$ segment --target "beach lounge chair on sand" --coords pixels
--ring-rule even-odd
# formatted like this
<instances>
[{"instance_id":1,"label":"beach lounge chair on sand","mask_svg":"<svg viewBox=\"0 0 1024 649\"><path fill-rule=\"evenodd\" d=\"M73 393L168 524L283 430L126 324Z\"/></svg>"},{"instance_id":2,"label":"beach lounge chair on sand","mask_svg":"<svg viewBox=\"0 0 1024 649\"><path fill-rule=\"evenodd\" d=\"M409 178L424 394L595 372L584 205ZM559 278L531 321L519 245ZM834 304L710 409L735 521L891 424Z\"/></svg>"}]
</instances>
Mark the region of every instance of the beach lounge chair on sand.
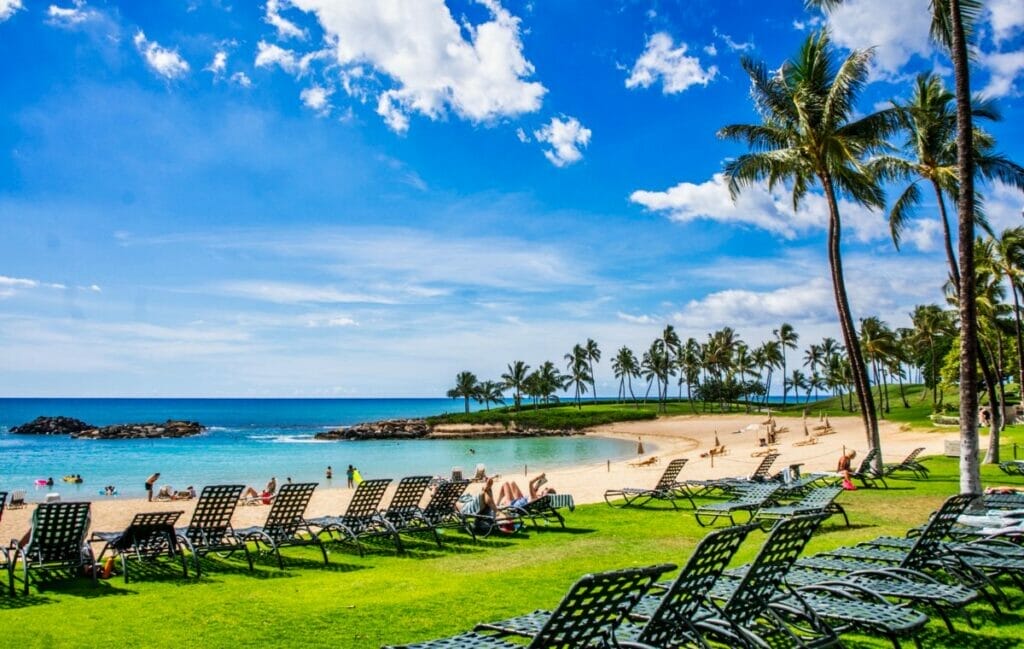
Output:
<instances>
[{"instance_id":1,"label":"beach lounge chair on sand","mask_svg":"<svg viewBox=\"0 0 1024 649\"><path fill-rule=\"evenodd\" d=\"M715 523L720 518L728 518L731 526L736 524L734 515L739 512L746 512L749 520L753 520L759 510L768 503L780 488L778 484L752 484L737 487L734 498L728 501L705 504L695 507L694 511L695 519L701 527ZM702 520L702 516L709 520Z\"/></svg>"},{"instance_id":2,"label":"beach lounge chair on sand","mask_svg":"<svg viewBox=\"0 0 1024 649\"><path fill-rule=\"evenodd\" d=\"M204 487L198 499L190 521L187 527L175 529L180 544L186 548L192 556L197 578L201 576L200 558L210 553L216 553L229 557L238 551L243 551L250 571L253 567L252 558L247 545L236 536L231 525L231 519L243 490L244 485L212 485Z\"/></svg>"},{"instance_id":3,"label":"beach lounge chair on sand","mask_svg":"<svg viewBox=\"0 0 1024 649\"><path fill-rule=\"evenodd\" d=\"M319 536L314 533L304 518L306 508L318 483L286 483L279 488L265 522L261 527L257 526L236 530L235 535L243 542L254 542L257 552L262 552L264 548L276 556L279 568L283 570L283 562L280 552L280 547L291 546L317 546L321 552L325 565L328 565L328 555Z\"/></svg>"},{"instance_id":4,"label":"beach lounge chair on sand","mask_svg":"<svg viewBox=\"0 0 1024 649\"><path fill-rule=\"evenodd\" d=\"M671 563L641 568L632 568L583 576L571 588L554 611L539 611L504 621L477 625L474 631L443 639L405 645L387 645L382 649L504 649L611 646L608 641L629 610L651 586L658 576L676 568ZM528 644L516 643L503 639L510 636L530 639Z\"/></svg>"},{"instance_id":5,"label":"beach lounge chair on sand","mask_svg":"<svg viewBox=\"0 0 1024 649\"><path fill-rule=\"evenodd\" d=\"M667 501L672 504L673 508L679 509L675 501L682 498L688 499L692 507L694 503L690 494L683 484L678 481L678 477L688 460L684 458L679 458L669 462L654 488L644 488L626 487L621 489L607 490L604 494L605 501L611 506L619 506L623 507L634 506L640 507L654 499Z\"/></svg>"},{"instance_id":6,"label":"beach lounge chair on sand","mask_svg":"<svg viewBox=\"0 0 1024 649\"><path fill-rule=\"evenodd\" d=\"M104 544L97 558L97 564L102 565L104 557L109 550L113 557L120 559L122 573L127 584L130 579L127 559L133 559L138 562L154 562L164 555L172 560L180 560L183 576L187 578L187 565L184 555L179 546L175 533L174 525L184 512L179 510L167 512L148 512L136 514L128 527L120 532L93 532L89 542L100 542Z\"/></svg>"},{"instance_id":7,"label":"beach lounge chair on sand","mask_svg":"<svg viewBox=\"0 0 1024 649\"><path fill-rule=\"evenodd\" d=\"M399 534L403 533L430 532L438 546L441 547L441 540L436 527L427 525L420 515L423 511L420 504L432 480L431 476L412 476L403 478L399 483L388 507L380 512L384 519L391 523Z\"/></svg>"},{"instance_id":8,"label":"beach lounge chair on sand","mask_svg":"<svg viewBox=\"0 0 1024 649\"><path fill-rule=\"evenodd\" d=\"M10 591L13 596L15 576L20 561L24 595L28 593L32 573L37 570L48 574L54 571L69 571L72 576L80 575L86 566L90 569L94 584L97 577L94 568L94 553L86 541L90 517L90 503L85 502L40 503L33 514L29 539L23 547L18 545L18 540L13 540L9 549L10 561Z\"/></svg>"},{"instance_id":9,"label":"beach lounge chair on sand","mask_svg":"<svg viewBox=\"0 0 1024 649\"><path fill-rule=\"evenodd\" d=\"M18 509L26 506L26 500L25 502L26 495L24 490L13 490L10 494L8 506L9 509Z\"/></svg>"},{"instance_id":10,"label":"beach lounge chair on sand","mask_svg":"<svg viewBox=\"0 0 1024 649\"><path fill-rule=\"evenodd\" d=\"M308 520L309 524L317 528L319 535L326 534L331 541L338 543L349 542L354 544L361 557L365 553L361 540L365 538L386 537L391 539L398 552L403 552L403 547L397 531L393 525L380 514L379 506L392 479L373 479L359 483L345 512L338 516L326 516Z\"/></svg>"}]
</instances>

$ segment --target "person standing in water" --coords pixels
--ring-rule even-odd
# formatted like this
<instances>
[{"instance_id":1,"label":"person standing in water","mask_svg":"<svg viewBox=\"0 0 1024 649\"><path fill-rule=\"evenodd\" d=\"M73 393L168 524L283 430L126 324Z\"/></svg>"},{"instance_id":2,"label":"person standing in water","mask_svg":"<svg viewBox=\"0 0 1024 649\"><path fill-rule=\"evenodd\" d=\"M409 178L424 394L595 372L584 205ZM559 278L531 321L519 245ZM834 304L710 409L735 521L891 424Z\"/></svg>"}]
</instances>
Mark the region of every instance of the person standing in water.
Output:
<instances>
[{"instance_id":1,"label":"person standing in water","mask_svg":"<svg viewBox=\"0 0 1024 649\"><path fill-rule=\"evenodd\" d=\"M333 474L332 467L329 465L326 470L326 480L330 481L331 479L332 481Z\"/></svg>"},{"instance_id":2,"label":"person standing in water","mask_svg":"<svg viewBox=\"0 0 1024 649\"><path fill-rule=\"evenodd\" d=\"M153 487L159 478L161 473L157 472L148 477L145 483L145 488L147 495L147 500L151 502L153 497Z\"/></svg>"},{"instance_id":3,"label":"person standing in water","mask_svg":"<svg viewBox=\"0 0 1024 649\"><path fill-rule=\"evenodd\" d=\"M346 470L347 486L349 488L354 488L354 472L355 471L354 466L350 464Z\"/></svg>"}]
</instances>

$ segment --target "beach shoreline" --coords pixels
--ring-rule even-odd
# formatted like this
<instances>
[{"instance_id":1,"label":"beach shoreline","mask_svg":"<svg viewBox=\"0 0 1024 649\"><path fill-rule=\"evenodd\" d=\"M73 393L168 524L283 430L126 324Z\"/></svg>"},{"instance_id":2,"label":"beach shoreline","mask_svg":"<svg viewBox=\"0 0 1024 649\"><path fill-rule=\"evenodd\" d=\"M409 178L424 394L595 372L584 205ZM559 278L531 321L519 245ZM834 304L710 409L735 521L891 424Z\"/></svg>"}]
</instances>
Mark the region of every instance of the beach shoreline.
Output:
<instances>
[{"instance_id":1,"label":"beach shoreline","mask_svg":"<svg viewBox=\"0 0 1024 649\"><path fill-rule=\"evenodd\" d=\"M682 457L689 459L680 478L704 479L748 475L761 460L757 454L766 450L758 444L766 415L754 413L726 415L681 415L651 420L610 424L587 430L586 435L643 442L645 454L627 459L586 463L550 469L541 463L526 466L528 476L518 471L499 476L496 481L515 480L524 488L529 477L545 472L550 486L562 493L572 494L577 504L602 503L605 490L629 486L652 487L670 460ZM776 427L789 430L780 435L776 447L780 455L772 471L800 463L802 472L833 471L843 449L854 448L862 457L867 447L860 417L834 417L830 423L835 432L815 438L812 429L820 424L815 420L808 420L811 436L805 437L800 417L775 417ZM113 531L124 529L135 513L147 511L184 511L179 523L186 524L196 501L147 502L144 498L117 498L92 501L92 530ZM884 459L888 462L899 461L916 447L925 447L924 455L942 454L945 440L957 437L955 431L935 432L903 429L899 424L882 420L880 424ZM344 470L337 466L331 486L320 484L306 510L309 517L341 513L347 505L354 491L344 487ZM28 527L32 505L21 509L6 510L0 523L0 539L20 537ZM232 523L239 528L262 523L270 508L263 506L238 506ZM726 451L723 455L700 457L714 446L716 434ZM479 493L482 483L471 484L470 493ZM210 484L217 484L217 476L204 476ZM795 445L811 438L818 439L814 444ZM395 485L403 476L363 476L391 477Z\"/></svg>"}]
</instances>

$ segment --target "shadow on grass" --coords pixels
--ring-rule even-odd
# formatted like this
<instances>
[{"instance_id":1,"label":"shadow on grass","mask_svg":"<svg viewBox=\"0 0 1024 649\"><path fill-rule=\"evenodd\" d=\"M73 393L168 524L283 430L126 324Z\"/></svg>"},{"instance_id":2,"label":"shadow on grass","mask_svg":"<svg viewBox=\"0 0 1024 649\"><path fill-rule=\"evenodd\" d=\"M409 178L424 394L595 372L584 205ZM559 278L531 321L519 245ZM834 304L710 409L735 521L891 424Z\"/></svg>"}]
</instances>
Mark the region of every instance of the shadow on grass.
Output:
<instances>
[{"instance_id":1,"label":"shadow on grass","mask_svg":"<svg viewBox=\"0 0 1024 649\"><path fill-rule=\"evenodd\" d=\"M57 600L41 595L30 594L24 595L19 591L13 598L6 589L6 583L3 595L0 595L0 610L15 610L35 606L56 603Z\"/></svg>"}]
</instances>

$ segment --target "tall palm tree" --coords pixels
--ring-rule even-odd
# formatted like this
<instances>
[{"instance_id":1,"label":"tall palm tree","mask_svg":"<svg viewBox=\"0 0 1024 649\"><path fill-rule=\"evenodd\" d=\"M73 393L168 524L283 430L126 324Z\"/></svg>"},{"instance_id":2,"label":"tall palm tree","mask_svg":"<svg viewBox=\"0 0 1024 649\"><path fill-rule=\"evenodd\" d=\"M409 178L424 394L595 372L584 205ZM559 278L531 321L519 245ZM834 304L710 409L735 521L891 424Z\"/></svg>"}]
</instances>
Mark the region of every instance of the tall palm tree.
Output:
<instances>
[{"instance_id":1,"label":"tall palm tree","mask_svg":"<svg viewBox=\"0 0 1024 649\"><path fill-rule=\"evenodd\" d=\"M999 273L1008 282L1013 298L1013 308L1018 365L1018 386L1024 386L1024 335L1022 335L1022 323L1019 293L1024 292L1024 227L1019 227L1005 229L1001 236L993 241L993 262Z\"/></svg>"},{"instance_id":2,"label":"tall palm tree","mask_svg":"<svg viewBox=\"0 0 1024 649\"><path fill-rule=\"evenodd\" d=\"M782 356L782 364L781 368L784 380L787 371L786 356L786 349L796 349L799 336L791 325L787 323L783 323L780 328L773 331L773 334L777 339ZM783 396L782 405L786 405L787 389L787 382L783 380Z\"/></svg>"},{"instance_id":3,"label":"tall palm tree","mask_svg":"<svg viewBox=\"0 0 1024 649\"><path fill-rule=\"evenodd\" d=\"M476 397L478 390L478 379L474 373L468 371L464 371L457 374L455 387L447 391L448 398L464 398L465 413L469 413L469 400Z\"/></svg>"},{"instance_id":4,"label":"tall palm tree","mask_svg":"<svg viewBox=\"0 0 1024 649\"><path fill-rule=\"evenodd\" d=\"M475 400L485 405L485 409L489 412L489 403L504 403L503 393L504 385L505 384L488 380L478 384L476 393L474 396Z\"/></svg>"},{"instance_id":5,"label":"tall palm tree","mask_svg":"<svg viewBox=\"0 0 1024 649\"><path fill-rule=\"evenodd\" d=\"M794 391L794 401L799 403L799 389L807 386L808 381L806 376L800 369L794 369L791 374L792 375L784 380Z\"/></svg>"},{"instance_id":6,"label":"tall palm tree","mask_svg":"<svg viewBox=\"0 0 1024 649\"><path fill-rule=\"evenodd\" d=\"M767 373L765 387L764 404L767 405L771 389L772 381L775 369L781 369L783 366L783 354L778 340L767 340L762 343L761 348L763 351L765 362L765 368Z\"/></svg>"},{"instance_id":7,"label":"tall palm tree","mask_svg":"<svg viewBox=\"0 0 1024 649\"><path fill-rule=\"evenodd\" d=\"M568 384L575 386L575 399L578 409L582 409L581 395L586 392L586 383L593 381L591 374L588 372L589 363L587 350L583 345L576 344L571 352L567 353L564 357L567 362L567 372Z\"/></svg>"},{"instance_id":8,"label":"tall palm tree","mask_svg":"<svg viewBox=\"0 0 1024 649\"><path fill-rule=\"evenodd\" d=\"M681 373L681 377L685 379L687 387L687 399L691 405L691 409L696 413L696 406L693 401L692 392L693 385L699 385L701 365L701 353L700 344L692 337L688 338L683 348L679 368Z\"/></svg>"},{"instance_id":9,"label":"tall palm tree","mask_svg":"<svg viewBox=\"0 0 1024 649\"><path fill-rule=\"evenodd\" d=\"M594 363L599 362L602 354L597 342L588 338L585 344L586 357L588 362L591 379L591 385L594 399L596 400L597 398L594 368Z\"/></svg>"},{"instance_id":10,"label":"tall palm tree","mask_svg":"<svg viewBox=\"0 0 1024 649\"><path fill-rule=\"evenodd\" d=\"M825 355L825 351L820 345L812 343L805 352L804 361L804 365L808 367L812 377L817 375L817 371L824 361ZM818 385L811 383L815 391L814 395L817 400L817 393ZM808 391L808 400L811 394Z\"/></svg>"},{"instance_id":11,"label":"tall palm tree","mask_svg":"<svg viewBox=\"0 0 1024 649\"><path fill-rule=\"evenodd\" d=\"M975 300L975 279L973 254L975 214L973 139L968 42L973 27L984 8L983 0L931 0L931 37L949 50L953 65L957 122L957 177L961 180L958 196L958 239L959 263L958 304L960 320L960 413L961 446L960 453L960 493L981 493L981 481L978 457L978 440L977 419L972 415L978 410L977 381L978 344L978 327ZM832 9L844 0L806 0L808 5Z\"/></svg>"},{"instance_id":12,"label":"tall palm tree","mask_svg":"<svg viewBox=\"0 0 1024 649\"><path fill-rule=\"evenodd\" d=\"M514 407L517 412L520 408L524 383L528 375L530 368L524 361L517 360L507 365L506 372L501 375L506 387L513 390Z\"/></svg>"},{"instance_id":13,"label":"tall palm tree","mask_svg":"<svg viewBox=\"0 0 1024 649\"><path fill-rule=\"evenodd\" d=\"M936 356L936 347L942 337L952 336L953 324L948 312L944 311L937 305L918 305L911 314L915 342L928 349L928 371L925 375L925 384L931 383L933 405L940 406L942 402L942 398L939 388L941 382L939 377L938 364L939 360Z\"/></svg>"},{"instance_id":14,"label":"tall palm tree","mask_svg":"<svg viewBox=\"0 0 1024 649\"><path fill-rule=\"evenodd\" d=\"M837 67L827 30L809 36L795 58L773 73L763 64L744 59L742 64L752 80L752 93L763 118L762 124L727 126L719 132L723 137L742 140L754 150L728 162L725 169L733 197L746 186L766 179L771 188L787 180L791 182L795 209L815 182L822 187L828 207L828 256L839 322L853 372L854 385L861 408L869 449L878 449L877 469L881 470L881 448L878 425L865 364L861 352L847 294L841 259L841 219L836 192L841 192L857 203L876 209L884 208L884 192L862 162L864 157L882 149L897 126L894 111L885 110L854 119L856 98L866 82L872 55L870 51L854 51Z\"/></svg>"}]
</instances>

